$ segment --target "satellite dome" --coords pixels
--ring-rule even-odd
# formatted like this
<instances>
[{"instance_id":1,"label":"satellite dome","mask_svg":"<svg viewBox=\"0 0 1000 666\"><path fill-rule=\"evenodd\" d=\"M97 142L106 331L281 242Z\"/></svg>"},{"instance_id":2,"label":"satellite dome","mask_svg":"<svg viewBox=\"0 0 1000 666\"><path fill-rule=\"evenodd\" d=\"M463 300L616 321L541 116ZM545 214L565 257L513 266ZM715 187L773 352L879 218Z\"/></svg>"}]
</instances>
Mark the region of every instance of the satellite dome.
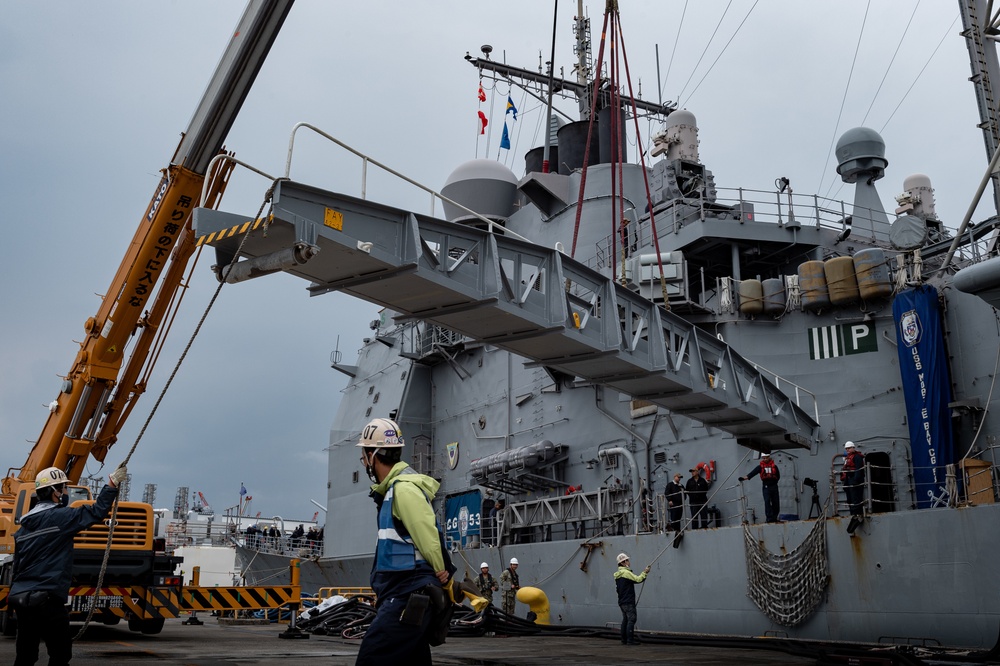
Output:
<instances>
[{"instance_id":1,"label":"satellite dome","mask_svg":"<svg viewBox=\"0 0 1000 666\"><path fill-rule=\"evenodd\" d=\"M846 131L838 140L835 152L839 164L837 171L845 182L850 183L856 182L859 176L863 174L873 180L881 178L888 163L885 157L885 143L881 136L874 130L864 127L857 127Z\"/></svg>"},{"instance_id":2,"label":"satellite dome","mask_svg":"<svg viewBox=\"0 0 1000 666\"><path fill-rule=\"evenodd\" d=\"M513 213L518 179L511 170L497 161L486 159L476 159L461 164L450 174L441 190L442 195L490 219L497 221L505 220ZM445 218L450 221L469 221L477 219L466 211L444 201Z\"/></svg>"}]
</instances>

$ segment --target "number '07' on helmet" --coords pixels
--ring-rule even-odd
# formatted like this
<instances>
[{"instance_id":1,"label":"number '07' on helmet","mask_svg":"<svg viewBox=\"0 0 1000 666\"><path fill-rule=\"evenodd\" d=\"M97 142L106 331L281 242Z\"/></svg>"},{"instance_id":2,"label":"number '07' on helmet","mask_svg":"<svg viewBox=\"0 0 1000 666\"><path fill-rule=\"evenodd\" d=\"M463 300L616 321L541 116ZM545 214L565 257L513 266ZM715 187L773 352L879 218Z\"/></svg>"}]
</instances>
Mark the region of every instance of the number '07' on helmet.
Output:
<instances>
[{"instance_id":1,"label":"number '07' on helmet","mask_svg":"<svg viewBox=\"0 0 1000 666\"><path fill-rule=\"evenodd\" d=\"M44 469L35 476L35 488L37 489L59 485L68 483L68 477L61 469L54 467Z\"/></svg>"},{"instance_id":2,"label":"number '07' on helmet","mask_svg":"<svg viewBox=\"0 0 1000 666\"><path fill-rule=\"evenodd\" d=\"M358 447L381 448L402 448L405 444L399 426L392 420L384 418L376 418L369 422L361 432L361 436L357 444Z\"/></svg>"}]
</instances>

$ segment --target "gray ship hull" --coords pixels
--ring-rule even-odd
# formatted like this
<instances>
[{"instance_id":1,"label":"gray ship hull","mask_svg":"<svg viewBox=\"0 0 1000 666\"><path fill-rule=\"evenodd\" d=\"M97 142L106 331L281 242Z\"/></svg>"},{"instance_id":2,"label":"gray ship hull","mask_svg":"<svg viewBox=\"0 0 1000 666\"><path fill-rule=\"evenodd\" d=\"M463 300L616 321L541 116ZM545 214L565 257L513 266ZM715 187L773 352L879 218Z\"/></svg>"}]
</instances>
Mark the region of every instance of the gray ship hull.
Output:
<instances>
[{"instance_id":1,"label":"gray ship hull","mask_svg":"<svg viewBox=\"0 0 1000 666\"><path fill-rule=\"evenodd\" d=\"M639 630L741 636L783 636L797 639L873 643L908 643L984 649L992 648L1000 635L1000 589L995 576L982 573L994 570L998 544L994 528L1000 518L1000 505L875 515L855 538L846 533L847 518L825 520L831 575L823 601L816 612L796 627L784 627L767 619L748 597L743 527L737 526L688 531L677 549L670 534L621 536L456 551L452 556L460 571L473 575L483 560L495 571L503 569L501 563L517 556L522 584L540 587L549 599L553 625L605 626L620 621L612 576L618 551L628 552L636 567L653 562L651 573L639 593ZM322 559L301 562L303 591L314 591L323 586L366 586L372 558ZM774 552L793 549L813 526L815 521L798 521L772 525L751 526L748 531ZM241 549L241 556L253 559L255 571L279 570L288 563L282 556L258 554ZM589 548L595 546L583 572L580 566ZM518 603L517 615L525 616L529 606Z\"/></svg>"}]
</instances>

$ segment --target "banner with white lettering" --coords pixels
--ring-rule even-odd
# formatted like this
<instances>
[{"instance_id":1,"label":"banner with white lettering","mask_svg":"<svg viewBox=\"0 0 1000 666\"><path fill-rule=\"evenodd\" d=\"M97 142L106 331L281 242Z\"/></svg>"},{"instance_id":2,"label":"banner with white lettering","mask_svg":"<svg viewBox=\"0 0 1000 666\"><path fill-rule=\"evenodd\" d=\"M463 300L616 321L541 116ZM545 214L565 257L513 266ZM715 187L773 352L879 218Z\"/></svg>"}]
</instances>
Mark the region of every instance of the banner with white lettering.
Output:
<instances>
[{"instance_id":1,"label":"banner with white lettering","mask_svg":"<svg viewBox=\"0 0 1000 666\"><path fill-rule=\"evenodd\" d=\"M945 465L952 463L954 456L950 415L948 404L950 400L950 383L941 325L937 291L932 287L924 285L897 294L893 303L893 314L896 327L901 376L911 443L913 471L918 509L945 505L948 500L945 483Z\"/></svg>"},{"instance_id":2,"label":"banner with white lettering","mask_svg":"<svg viewBox=\"0 0 1000 666\"><path fill-rule=\"evenodd\" d=\"M476 489L446 497L445 505L446 523L446 536L449 541L454 542L464 547L480 540L481 522L482 522L481 509L482 500L480 491Z\"/></svg>"}]
</instances>

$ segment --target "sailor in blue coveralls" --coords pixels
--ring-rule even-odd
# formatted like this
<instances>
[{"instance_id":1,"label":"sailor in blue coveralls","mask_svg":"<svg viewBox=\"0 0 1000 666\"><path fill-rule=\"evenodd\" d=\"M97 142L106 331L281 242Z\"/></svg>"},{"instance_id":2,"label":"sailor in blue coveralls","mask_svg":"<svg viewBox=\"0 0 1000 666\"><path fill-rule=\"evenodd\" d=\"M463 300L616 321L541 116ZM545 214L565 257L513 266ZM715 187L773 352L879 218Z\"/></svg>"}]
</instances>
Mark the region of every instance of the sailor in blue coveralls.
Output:
<instances>
[{"instance_id":1,"label":"sailor in blue coveralls","mask_svg":"<svg viewBox=\"0 0 1000 666\"><path fill-rule=\"evenodd\" d=\"M438 613L431 601L455 570L443 545L443 537L437 524L431 502L440 484L430 477L418 473L400 460L404 442L398 425L392 420L377 417L365 427L357 446L361 448L361 461L374 484L370 493L378 507L378 538L370 583L377 597L376 616L364 637L356 664L431 664L430 631Z\"/></svg>"}]
</instances>

